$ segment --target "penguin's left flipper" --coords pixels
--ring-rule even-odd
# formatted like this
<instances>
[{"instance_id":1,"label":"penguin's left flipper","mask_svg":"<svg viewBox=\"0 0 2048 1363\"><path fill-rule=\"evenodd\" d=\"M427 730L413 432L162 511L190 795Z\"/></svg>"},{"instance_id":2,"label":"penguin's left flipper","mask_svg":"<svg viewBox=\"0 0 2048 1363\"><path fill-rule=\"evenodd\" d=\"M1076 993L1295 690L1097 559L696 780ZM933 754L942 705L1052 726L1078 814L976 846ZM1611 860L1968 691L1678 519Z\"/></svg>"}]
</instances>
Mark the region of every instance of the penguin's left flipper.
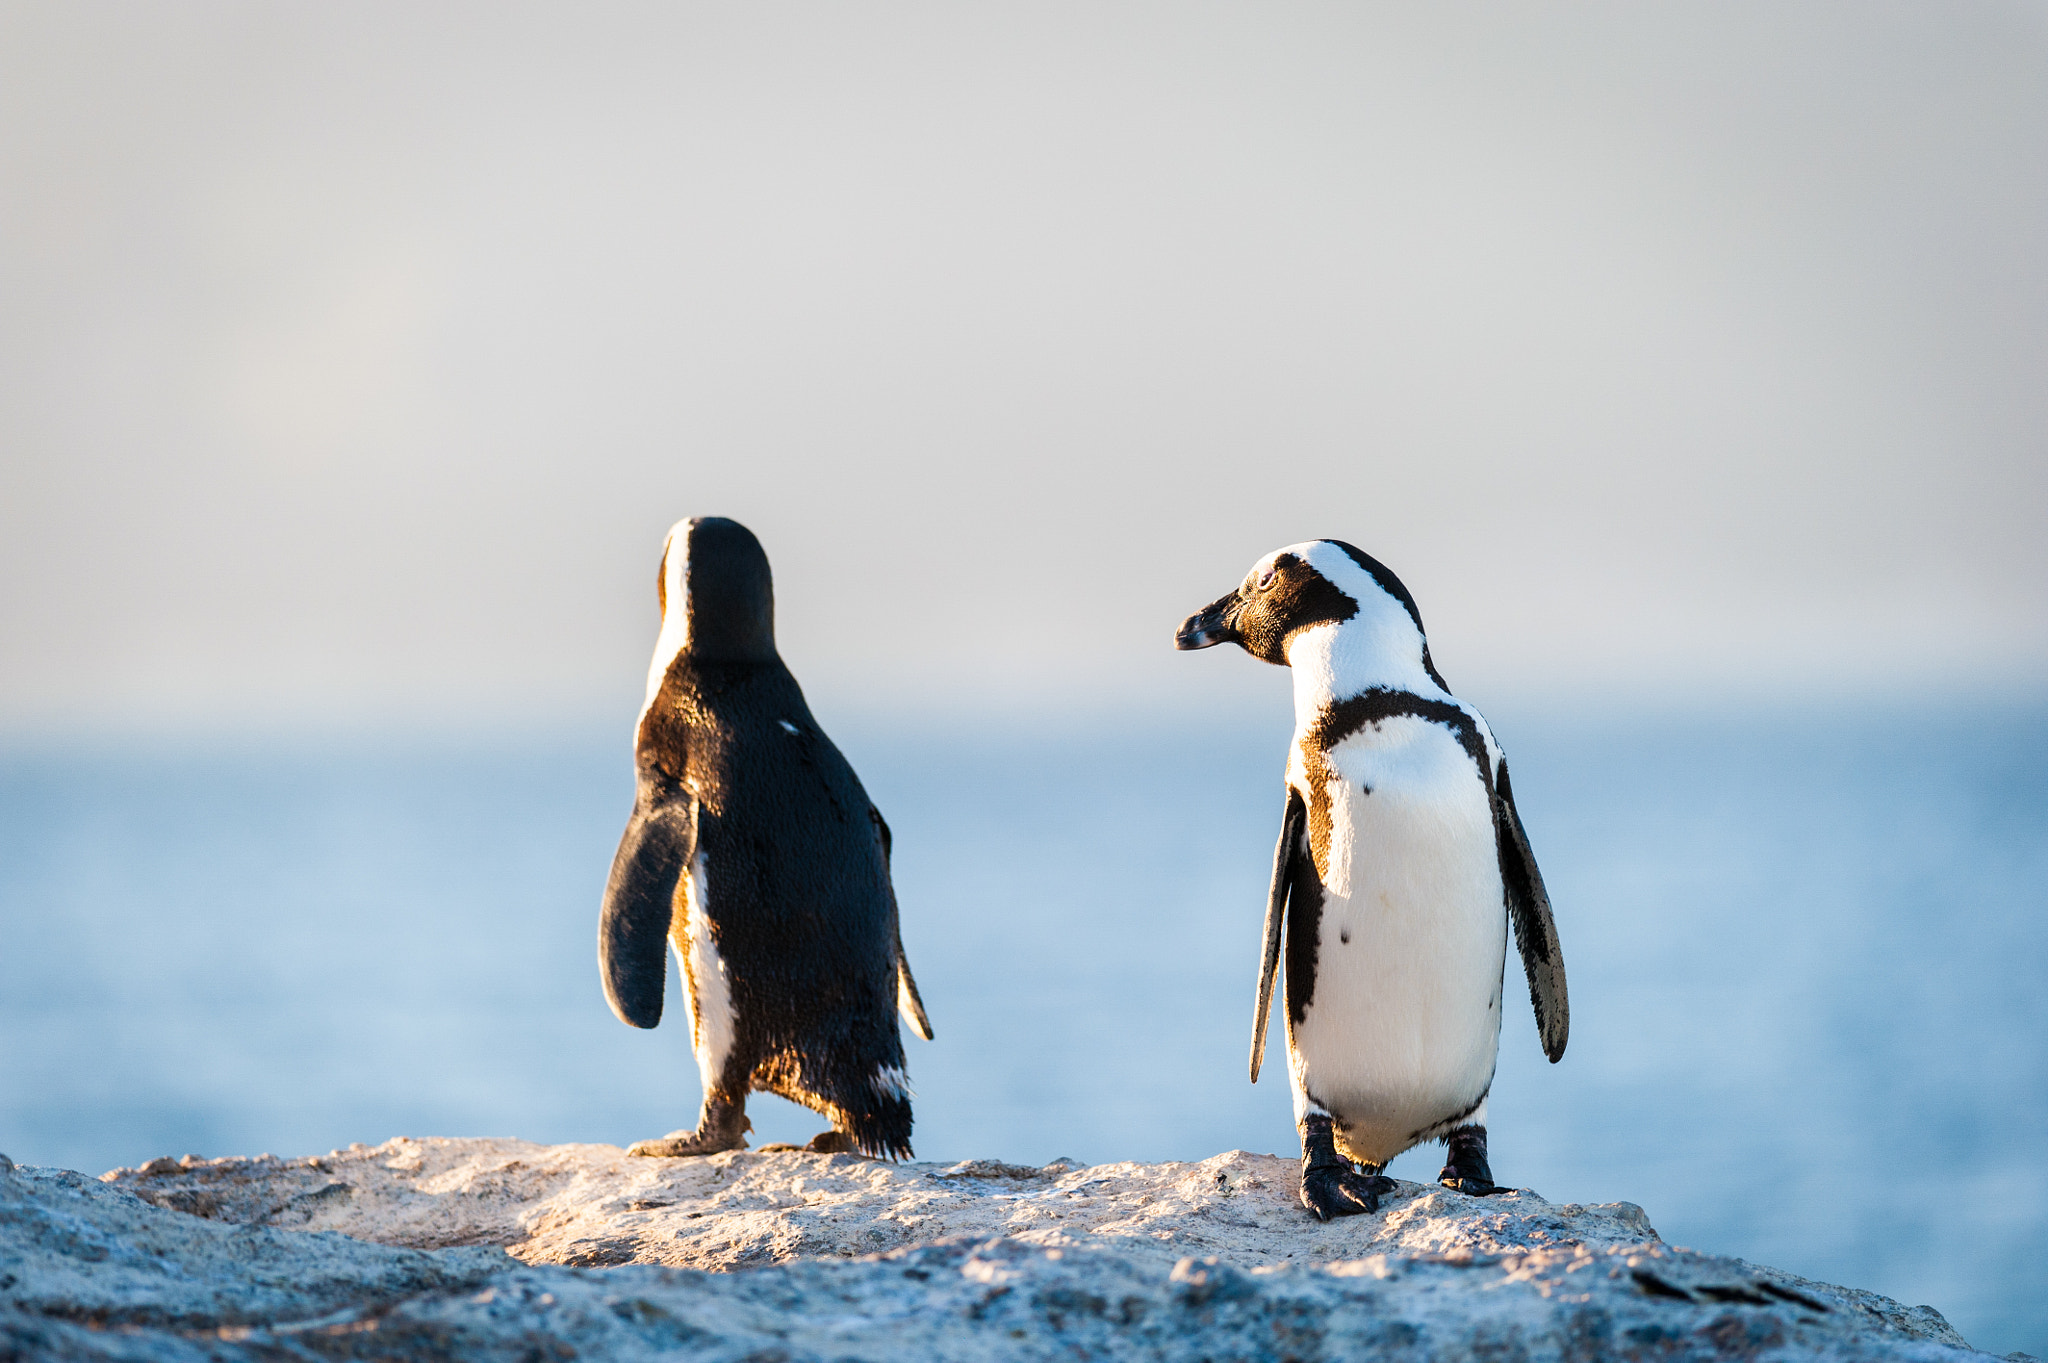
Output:
<instances>
[{"instance_id":1,"label":"penguin's left flipper","mask_svg":"<svg viewBox=\"0 0 2048 1363\"><path fill-rule=\"evenodd\" d=\"M1255 1004L1255 1017L1250 1062L1250 1079L1255 1085L1261 1070L1271 1006L1282 945L1284 918L1293 878L1294 860L1300 849L1306 824L1306 809L1301 796L1290 788L1276 848L1264 925L1262 955Z\"/></svg>"},{"instance_id":2,"label":"penguin's left flipper","mask_svg":"<svg viewBox=\"0 0 2048 1363\"><path fill-rule=\"evenodd\" d=\"M601 914L599 949L602 980L608 1004L621 1020L635 1027L652 1028L660 1023L667 966L667 947L677 885L694 854L696 838L696 804L685 795L651 795L645 789L621 839L605 891Z\"/></svg>"},{"instance_id":3,"label":"penguin's left flipper","mask_svg":"<svg viewBox=\"0 0 2048 1363\"><path fill-rule=\"evenodd\" d=\"M900 925L891 876L888 885L892 915L892 928L898 987L897 1007L901 1015L921 1038L928 1042L934 1040L934 1034L908 963L901 940ZM889 827L877 808L871 804L869 814L880 838L886 868L892 856L893 838ZM830 1133L821 1133L820 1140Z\"/></svg>"},{"instance_id":4,"label":"penguin's left flipper","mask_svg":"<svg viewBox=\"0 0 2048 1363\"><path fill-rule=\"evenodd\" d=\"M1504 756L1497 765L1495 776L1495 818L1498 859L1505 888L1509 915L1525 969L1542 1047L1552 1064L1563 1056L1568 1036L1569 1010L1562 953L1547 894L1528 839L1514 803Z\"/></svg>"}]
</instances>

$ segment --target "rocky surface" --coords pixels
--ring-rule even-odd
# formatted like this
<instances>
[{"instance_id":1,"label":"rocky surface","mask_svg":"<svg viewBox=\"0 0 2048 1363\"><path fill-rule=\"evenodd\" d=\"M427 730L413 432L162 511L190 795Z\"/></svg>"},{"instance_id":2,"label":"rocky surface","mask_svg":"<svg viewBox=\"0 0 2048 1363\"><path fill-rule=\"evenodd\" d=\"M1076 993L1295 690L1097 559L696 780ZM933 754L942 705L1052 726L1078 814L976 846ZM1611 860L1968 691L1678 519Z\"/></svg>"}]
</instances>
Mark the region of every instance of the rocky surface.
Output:
<instances>
[{"instance_id":1,"label":"rocky surface","mask_svg":"<svg viewBox=\"0 0 2048 1363\"><path fill-rule=\"evenodd\" d=\"M839 1154L737 1152L695 1160L629 1160L614 1146L538 1146L510 1140L399 1140L308 1159L160 1160L95 1181L67 1171L0 1167L0 1358L148 1359L685 1357L722 1360L1101 1359L1950 1359L1976 1356L1933 1310L1664 1244L1634 1205L1552 1205L1530 1191L1487 1200L1405 1183L1379 1214L1318 1225L1293 1202L1294 1161L1236 1151L1193 1164L1020 1167L989 1162L890 1165Z\"/></svg>"}]
</instances>

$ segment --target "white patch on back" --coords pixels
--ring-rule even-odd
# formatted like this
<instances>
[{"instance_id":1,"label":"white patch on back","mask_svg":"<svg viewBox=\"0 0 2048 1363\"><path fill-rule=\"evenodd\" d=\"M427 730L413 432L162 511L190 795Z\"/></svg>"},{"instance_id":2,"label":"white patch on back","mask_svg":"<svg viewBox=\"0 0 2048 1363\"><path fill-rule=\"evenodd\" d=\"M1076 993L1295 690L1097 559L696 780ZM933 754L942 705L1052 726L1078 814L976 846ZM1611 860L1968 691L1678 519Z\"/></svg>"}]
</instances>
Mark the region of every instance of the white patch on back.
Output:
<instances>
[{"instance_id":1,"label":"white patch on back","mask_svg":"<svg viewBox=\"0 0 2048 1363\"><path fill-rule=\"evenodd\" d=\"M693 1049L707 1095L721 1075L733 1044L735 1031L729 979L718 951L708 912L708 873L706 855L700 850L693 861L683 887L685 898L685 941L674 944L684 974L686 999L689 1007Z\"/></svg>"},{"instance_id":2,"label":"white patch on back","mask_svg":"<svg viewBox=\"0 0 2048 1363\"><path fill-rule=\"evenodd\" d=\"M670 528L664 543L663 574L663 619L649 670L646 695L635 730L636 736L655 700L670 667L689 642L689 615L686 586L689 522L683 519Z\"/></svg>"},{"instance_id":3,"label":"white patch on back","mask_svg":"<svg viewBox=\"0 0 2048 1363\"><path fill-rule=\"evenodd\" d=\"M907 1074L900 1066L878 1065L870 1084L877 1093L887 1097L906 1099L911 1096Z\"/></svg>"}]
</instances>

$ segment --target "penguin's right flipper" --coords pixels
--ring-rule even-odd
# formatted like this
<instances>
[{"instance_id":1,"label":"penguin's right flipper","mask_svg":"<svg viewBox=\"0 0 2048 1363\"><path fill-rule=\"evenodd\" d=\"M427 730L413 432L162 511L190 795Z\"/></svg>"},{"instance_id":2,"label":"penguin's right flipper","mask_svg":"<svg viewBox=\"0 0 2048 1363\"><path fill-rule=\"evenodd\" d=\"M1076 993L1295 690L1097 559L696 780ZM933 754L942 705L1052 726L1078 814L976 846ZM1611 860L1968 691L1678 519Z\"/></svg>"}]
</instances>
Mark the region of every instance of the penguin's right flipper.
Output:
<instances>
[{"instance_id":1,"label":"penguin's right flipper","mask_svg":"<svg viewBox=\"0 0 2048 1363\"><path fill-rule=\"evenodd\" d=\"M1561 1059L1568 1039L1569 1009L1564 964L1550 903L1527 836L1514 803L1504 756L1497 765L1495 818L1498 855L1514 935L1524 966L1543 1051L1553 1064Z\"/></svg>"},{"instance_id":2,"label":"penguin's right flipper","mask_svg":"<svg viewBox=\"0 0 2048 1363\"><path fill-rule=\"evenodd\" d=\"M928 1042L935 1038L905 955L901 940L900 921L895 914L896 905L892 878L888 887L894 925L893 934L898 989L897 996L898 1011L920 1037ZM879 835L886 869L892 857L893 841L891 830L877 808L870 803L869 816Z\"/></svg>"},{"instance_id":3,"label":"penguin's right flipper","mask_svg":"<svg viewBox=\"0 0 2048 1363\"><path fill-rule=\"evenodd\" d=\"M684 797L640 804L630 819L616 854L602 903L599 944L602 979L608 1004L623 1023L650 1029L660 1023L667 966L667 945L677 886L696 850L695 802Z\"/></svg>"},{"instance_id":4,"label":"penguin's right flipper","mask_svg":"<svg viewBox=\"0 0 2048 1363\"><path fill-rule=\"evenodd\" d=\"M899 924L895 934L895 954L898 990L897 1005L899 1012L921 1038L928 1042L934 1040L934 1034L902 947Z\"/></svg>"},{"instance_id":5,"label":"penguin's right flipper","mask_svg":"<svg viewBox=\"0 0 2048 1363\"><path fill-rule=\"evenodd\" d=\"M1262 1064L1273 992L1281 950L1285 906L1293 878L1293 862L1299 851L1307 814L1301 796L1290 788L1275 856L1264 926L1264 941L1255 1008L1255 1020L1250 1062L1250 1079L1257 1082Z\"/></svg>"}]
</instances>

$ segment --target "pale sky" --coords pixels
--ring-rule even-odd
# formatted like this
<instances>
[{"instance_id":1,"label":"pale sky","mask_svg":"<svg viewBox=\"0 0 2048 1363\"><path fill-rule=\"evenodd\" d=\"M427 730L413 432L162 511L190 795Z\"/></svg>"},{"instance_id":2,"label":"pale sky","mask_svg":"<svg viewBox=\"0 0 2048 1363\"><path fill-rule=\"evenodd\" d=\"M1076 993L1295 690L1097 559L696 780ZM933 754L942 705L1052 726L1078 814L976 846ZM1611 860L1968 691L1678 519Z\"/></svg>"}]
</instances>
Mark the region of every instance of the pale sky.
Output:
<instances>
[{"instance_id":1,"label":"pale sky","mask_svg":"<svg viewBox=\"0 0 2048 1363\"><path fill-rule=\"evenodd\" d=\"M681 515L729 514L758 532L776 569L783 650L819 706L1175 707L1285 688L1248 658L1173 653L1172 628L1281 543L1340 536L1388 561L1417 595L1442 669L1472 699L1884 694L1930 684L2013 690L2048 680L2048 5L1971 3L909 5L93 4L0 4L0 730L322 719L580 719L635 711L657 625L653 583L664 529Z\"/></svg>"}]
</instances>

